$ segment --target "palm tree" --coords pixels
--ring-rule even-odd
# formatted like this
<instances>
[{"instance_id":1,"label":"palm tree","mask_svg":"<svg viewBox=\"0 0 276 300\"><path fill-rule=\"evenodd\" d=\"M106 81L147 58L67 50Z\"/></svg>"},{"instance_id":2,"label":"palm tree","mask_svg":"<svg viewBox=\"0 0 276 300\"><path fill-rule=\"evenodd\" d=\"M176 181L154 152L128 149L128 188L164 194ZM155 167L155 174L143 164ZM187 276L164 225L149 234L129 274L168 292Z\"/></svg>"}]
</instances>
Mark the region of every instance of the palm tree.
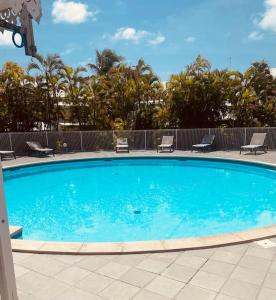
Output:
<instances>
[{"instance_id":1,"label":"palm tree","mask_svg":"<svg viewBox=\"0 0 276 300\"><path fill-rule=\"evenodd\" d=\"M201 75L210 71L211 67L211 65L209 61L200 55L198 55L194 63L190 65L187 66L186 71L187 75L192 76L197 76Z\"/></svg>"},{"instance_id":2,"label":"palm tree","mask_svg":"<svg viewBox=\"0 0 276 300\"><path fill-rule=\"evenodd\" d=\"M89 68L98 75L101 76L107 75L112 68L117 64L121 62L124 58L123 57L118 55L113 51L109 49L105 49L101 52L97 50L96 51L96 63L94 64L88 64Z\"/></svg>"},{"instance_id":3,"label":"palm tree","mask_svg":"<svg viewBox=\"0 0 276 300\"><path fill-rule=\"evenodd\" d=\"M102 76L99 78L96 76L92 76L87 80L85 80L83 87L83 96L86 102L88 113L87 121L93 130L100 129L110 129L110 96L109 98L110 87L109 83L106 77Z\"/></svg>"},{"instance_id":4,"label":"palm tree","mask_svg":"<svg viewBox=\"0 0 276 300\"><path fill-rule=\"evenodd\" d=\"M81 73L85 72L87 68L81 67L77 67L79 68L74 69L68 66L63 66L59 73L61 88L63 89L71 111L71 117L74 121L75 117L78 121L81 130L86 121L85 118L84 113L86 109L85 100L83 94L83 88L85 79L81 75Z\"/></svg>"},{"instance_id":5,"label":"palm tree","mask_svg":"<svg viewBox=\"0 0 276 300\"><path fill-rule=\"evenodd\" d=\"M37 54L35 58L36 62L32 61L28 66L27 71L37 71L40 73L36 75L37 85L43 90L46 102L46 123L47 127L51 129L54 121L56 129L58 126L61 113L60 108L58 103L60 90L58 85L59 81L58 74L62 69L64 65L59 55L55 54L51 55L48 55L45 57Z\"/></svg>"}]
</instances>

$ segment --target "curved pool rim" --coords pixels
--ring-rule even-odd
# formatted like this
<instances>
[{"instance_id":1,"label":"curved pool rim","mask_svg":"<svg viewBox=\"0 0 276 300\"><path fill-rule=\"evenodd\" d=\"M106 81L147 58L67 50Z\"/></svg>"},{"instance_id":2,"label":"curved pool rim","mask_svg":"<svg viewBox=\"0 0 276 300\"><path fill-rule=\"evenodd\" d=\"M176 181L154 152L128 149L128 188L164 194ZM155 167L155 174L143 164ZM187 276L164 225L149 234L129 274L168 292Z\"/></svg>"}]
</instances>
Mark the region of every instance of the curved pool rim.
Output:
<instances>
[{"instance_id":1,"label":"curved pool rim","mask_svg":"<svg viewBox=\"0 0 276 300\"><path fill-rule=\"evenodd\" d=\"M234 232L224 234L201 237L164 240L126 242L59 242L11 239L12 249L15 252L29 253L48 254L86 255L92 254L97 255L124 254L165 252L202 249L227 246L241 244L276 237L276 223L274 225L252 229L244 231ZM160 158L167 159L182 159L224 162L228 162L245 165L257 166L276 170L276 164L261 162L254 160L248 160L242 155L243 159L238 159L215 157L205 156L169 155L163 156L156 155L146 155L124 156L120 155L112 156L90 157L72 158L49 160L41 159L35 162L20 163L12 166L4 166L3 170L15 169L23 167L29 167L49 164L49 165L73 161L102 160L133 159L141 158L146 159Z\"/></svg>"}]
</instances>

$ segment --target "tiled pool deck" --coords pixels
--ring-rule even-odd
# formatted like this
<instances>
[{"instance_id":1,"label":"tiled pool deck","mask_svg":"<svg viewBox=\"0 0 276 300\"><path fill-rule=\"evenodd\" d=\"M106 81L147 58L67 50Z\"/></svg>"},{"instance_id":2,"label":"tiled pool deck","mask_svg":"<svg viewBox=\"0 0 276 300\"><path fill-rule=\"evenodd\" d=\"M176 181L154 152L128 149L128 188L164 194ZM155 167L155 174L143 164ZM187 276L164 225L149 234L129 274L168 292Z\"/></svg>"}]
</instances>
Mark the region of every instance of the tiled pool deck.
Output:
<instances>
[{"instance_id":1,"label":"tiled pool deck","mask_svg":"<svg viewBox=\"0 0 276 300\"><path fill-rule=\"evenodd\" d=\"M22 253L14 253L14 259L19 299L24 300L58 299L63 300L108 299L163 300L168 299L207 300L211 299L226 300L245 299L276 300L276 238L271 238L271 247L267 248L255 242L239 245L200 250L148 254L116 255L104 255L68 256ZM254 161L272 164L276 164L276 152L271 152L264 155L240 155L236 152L217 152L202 154L178 151L173 154L177 156L193 156L216 157ZM113 157L114 153L108 152L100 153L83 153L62 155L55 158L22 158L4 161L2 165L7 166L44 161L52 161L64 159L103 157ZM129 156L156 155L156 152L132 152ZM169 154L160 154L161 157Z\"/></svg>"}]
</instances>

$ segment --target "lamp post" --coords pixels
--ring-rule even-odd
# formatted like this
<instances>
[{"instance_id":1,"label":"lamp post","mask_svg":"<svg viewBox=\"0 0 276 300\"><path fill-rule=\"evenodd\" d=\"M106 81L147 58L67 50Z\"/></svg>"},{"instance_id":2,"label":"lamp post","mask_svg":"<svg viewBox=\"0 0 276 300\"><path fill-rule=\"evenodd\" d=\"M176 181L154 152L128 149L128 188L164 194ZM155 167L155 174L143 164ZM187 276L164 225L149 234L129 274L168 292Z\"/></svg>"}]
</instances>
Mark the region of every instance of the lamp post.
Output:
<instances>
[{"instance_id":1,"label":"lamp post","mask_svg":"<svg viewBox=\"0 0 276 300\"><path fill-rule=\"evenodd\" d=\"M13 260L12 255L12 251L10 238L9 227L7 212L5 201L3 182L2 164L0 162L0 291L1 299L6 300L18 300L17 295L15 278Z\"/></svg>"},{"instance_id":2,"label":"lamp post","mask_svg":"<svg viewBox=\"0 0 276 300\"><path fill-rule=\"evenodd\" d=\"M15 46L19 48L25 47L25 55L36 56L36 48L34 40L32 23L32 19L39 21L41 17L41 7L40 0L0 0L0 34L5 30L12 31L12 39ZM9 225L5 199L4 191L2 165L0 161L0 300L18 300L17 294L15 277L11 243L9 229ZM18 33L21 37L21 43L17 44L15 37Z\"/></svg>"}]
</instances>

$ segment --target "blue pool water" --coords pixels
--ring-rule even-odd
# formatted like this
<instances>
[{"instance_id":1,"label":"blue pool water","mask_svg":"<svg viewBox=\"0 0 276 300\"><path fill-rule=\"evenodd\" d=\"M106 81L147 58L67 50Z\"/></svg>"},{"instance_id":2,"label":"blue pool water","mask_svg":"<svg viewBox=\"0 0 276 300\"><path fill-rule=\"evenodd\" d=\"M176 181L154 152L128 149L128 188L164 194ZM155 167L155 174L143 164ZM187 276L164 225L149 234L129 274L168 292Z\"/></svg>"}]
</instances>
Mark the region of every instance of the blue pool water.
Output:
<instances>
[{"instance_id":1,"label":"blue pool water","mask_svg":"<svg viewBox=\"0 0 276 300\"><path fill-rule=\"evenodd\" d=\"M276 170L247 164L200 159L139 158L133 159L89 160L40 165L4 170L4 183L10 224L23 226L23 239L32 240L88 242L154 240L158 240L210 235L243 230L276 223Z\"/></svg>"}]
</instances>

